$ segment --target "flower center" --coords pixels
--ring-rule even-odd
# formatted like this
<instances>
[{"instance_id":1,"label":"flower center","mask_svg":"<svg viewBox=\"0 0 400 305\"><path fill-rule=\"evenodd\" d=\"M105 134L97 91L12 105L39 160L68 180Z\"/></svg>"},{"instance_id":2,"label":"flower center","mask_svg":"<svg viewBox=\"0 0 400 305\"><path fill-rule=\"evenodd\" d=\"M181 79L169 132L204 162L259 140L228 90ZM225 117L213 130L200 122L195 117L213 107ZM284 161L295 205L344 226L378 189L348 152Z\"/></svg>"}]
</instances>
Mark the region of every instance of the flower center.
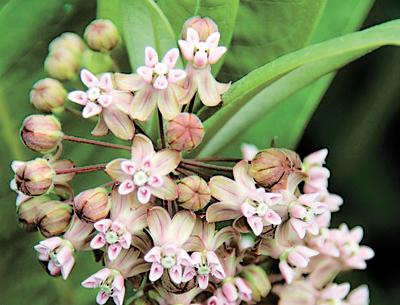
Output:
<instances>
[{"instance_id":1,"label":"flower center","mask_svg":"<svg viewBox=\"0 0 400 305\"><path fill-rule=\"evenodd\" d=\"M261 202L259 203L258 204L258 205L256 209L256 212L258 216L264 216L267 212L269 208L268 207L265 203Z\"/></svg>"},{"instance_id":2,"label":"flower center","mask_svg":"<svg viewBox=\"0 0 400 305\"><path fill-rule=\"evenodd\" d=\"M118 240L118 236L116 232L112 231L108 231L105 236L105 238L107 242L107 243L112 244L116 243Z\"/></svg>"},{"instance_id":3,"label":"flower center","mask_svg":"<svg viewBox=\"0 0 400 305\"><path fill-rule=\"evenodd\" d=\"M308 222L312 220L313 218L314 220L314 211L312 209L308 208L307 207L307 211L306 214L303 219L306 222Z\"/></svg>"},{"instance_id":4,"label":"flower center","mask_svg":"<svg viewBox=\"0 0 400 305\"><path fill-rule=\"evenodd\" d=\"M61 265L59 261L58 262L57 253L57 249L55 250L50 252L49 255L50 258L57 267L61 267Z\"/></svg>"},{"instance_id":5,"label":"flower center","mask_svg":"<svg viewBox=\"0 0 400 305\"><path fill-rule=\"evenodd\" d=\"M148 181L148 175L143 171L138 171L134 174L133 179L134 183L138 186L142 186L146 184Z\"/></svg>"},{"instance_id":6,"label":"flower center","mask_svg":"<svg viewBox=\"0 0 400 305\"><path fill-rule=\"evenodd\" d=\"M201 265L200 267L199 265L198 272L201 275L208 275L210 273L210 269L208 265Z\"/></svg>"},{"instance_id":7,"label":"flower center","mask_svg":"<svg viewBox=\"0 0 400 305\"><path fill-rule=\"evenodd\" d=\"M168 72L168 68L165 64L161 63L157 63L154 68L154 73L158 75L158 76L162 75L166 75Z\"/></svg>"},{"instance_id":8,"label":"flower center","mask_svg":"<svg viewBox=\"0 0 400 305\"><path fill-rule=\"evenodd\" d=\"M88 99L93 102L95 102L99 99L101 95L101 91L100 88L96 87L94 88L90 88L87 92Z\"/></svg>"},{"instance_id":9,"label":"flower center","mask_svg":"<svg viewBox=\"0 0 400 305\"><path fill-rule=\"evenodd\" d=\"M111 286L109 285L111 284L106 283L102 283L99 287L101 291L105 292L107 295L111 295L113 292L113 290Z\"/></svg>"},{"instance_id":10,"label":"flower center","mask_svg":"<svg viewBox=\"0 0 400 305\"><path fill-rule=\"evenodd\" d=\"M166 256L161 259L161 263L164 268L168 269L172 267L176 264L176 260L175 257L171 256Z\"/></svg>"}]
</instances>

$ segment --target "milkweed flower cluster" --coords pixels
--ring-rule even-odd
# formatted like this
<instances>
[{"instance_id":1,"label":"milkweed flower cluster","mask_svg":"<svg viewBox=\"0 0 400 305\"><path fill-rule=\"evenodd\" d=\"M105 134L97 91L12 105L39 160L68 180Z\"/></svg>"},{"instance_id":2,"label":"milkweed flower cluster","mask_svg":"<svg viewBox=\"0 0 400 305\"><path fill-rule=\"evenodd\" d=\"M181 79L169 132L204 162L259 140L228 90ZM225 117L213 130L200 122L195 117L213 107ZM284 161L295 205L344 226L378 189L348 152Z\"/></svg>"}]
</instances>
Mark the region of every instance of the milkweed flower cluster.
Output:
<instances>
[{"instance_id":1,"label":"milkweed flower cluster","mask_svg":"<svg viewBox=\"0 0 400 305\"><path fill-rule=\"evenodd\" d=\"M17 211L20 223L29 231L39 230L44 238L34 247L41 262L51 276L61 276L65 281L74 269L76 251L94 252L101 266L97 272L81 282L83 287L98 290L96 302L103 305L111 298L116 305L122 305L128 297L131 304L199 304L216 305L264 302L283 305L324 304L365 305L369 303L368 290L364 285L350 292L350 284L333 282L340 271L366 268L366 261L374 256L373 249L360 244L364 233L361 227L349 228L345 223L336 228L329 228L332 213L338 211L343 199L328 190L329 171L324 165L328 152L325 148L302 159L295 151L281 148L258 149L244 143L242 158L211 157L191 160L188 153L196 149L205 136L202 121L192 110L197 97L200 107L212 107L220 104L230 85L217 82L210 67L221 59L228 48L219 45L220 36L217 25L209 18L193 17L185 23L178 45L187 65L185 69L174 68L181 56L178 48L169 49L162 59L152 45L144 48L145 59L144 64L131 74L106 71L94 73L85 68L77 71L82 54L90 48L107 56L121 41L116 27L109 20L95 20L85 31L86 44L77 34L65 33L51 43L46 68L51 77L37 82L30 95L32 104L42 113L29 116L23 122L21 136L25 146L43 155L31 161L14 161L11 167L15 174L10 187L17 192ZM100 164L76 167L72 161L62 158L64 141L95 145L121 151L121 157ZM115 137L130 142L125 145L66 135L57 116L63 109L69 110L85 119L97 121L92 136L104 136L110 131ZM109 179L109 183L84 189L77 193L70 183L74 176L91 171L103 171ZM146 133L147 127L158 112L159 137ZM65 80L80 80L83 86L76 88ZM80 113L76 108L76 104L83 106ZM61 81L70 89L68 95ZM71 103L65 101L66 95Z\"/></svg>"}]
</instances>

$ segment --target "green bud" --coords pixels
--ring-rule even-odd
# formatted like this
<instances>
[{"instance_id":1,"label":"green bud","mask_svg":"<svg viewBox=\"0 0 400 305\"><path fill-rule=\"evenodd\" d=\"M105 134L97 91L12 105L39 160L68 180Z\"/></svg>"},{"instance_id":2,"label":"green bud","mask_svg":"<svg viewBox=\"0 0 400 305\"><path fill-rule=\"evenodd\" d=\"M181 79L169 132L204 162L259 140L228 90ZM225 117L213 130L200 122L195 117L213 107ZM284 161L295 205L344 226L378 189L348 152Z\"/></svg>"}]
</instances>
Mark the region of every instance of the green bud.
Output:
<instances>
[{"instance_id":1,"label":"green bud","mask_svg":"<svg viewBox=\"0 0 400 305\"><path fill-rule=\"evenodd\" d=\"M86 42L90 48L96 51L105 52L113 50L117 46L121 39L117 28L110 20L102 19L96 19L89 24L85 30L84 34L84 38Z\"/></svg>"},{"instance_id":2,"label":"green bud","mask_svg":"<svg viewBox=\"0 0 400 305\"><path fill-rule=\"evenodd\" d=\"M243 269L242 274L244 278L249 285L252 291L252 299L257 302L258 302L263 298L267 296L271 289L271 285L269 281L268 277L265 271L261 267L254 265L248 265Z\"/></svg>"},{"instance_id":3,"label":"green bud","mask_svg":"<svg viewBox=\"0 0 400 305\"><path fill-rule=\"evenodd\" d=\"M87 69L93 73L98 74L113 70L114 68L114 64L109 54L97 52L87 49L82 53L81 62L81 67Z\"/></svg>"},{"instance_id":4,"label":"green bud","mask_svg":"<svg viewBox=\"0 0 400 305\"><path fill-rule=\"evenodd\" d=\"M54 79L50 78L46 78L36 82L33 87L30 93L30 100L33 105L37 109L42 112L56 112L63 108L67 96L67 92L63 86L60 82Z\"/></svg>"}]
</instances>

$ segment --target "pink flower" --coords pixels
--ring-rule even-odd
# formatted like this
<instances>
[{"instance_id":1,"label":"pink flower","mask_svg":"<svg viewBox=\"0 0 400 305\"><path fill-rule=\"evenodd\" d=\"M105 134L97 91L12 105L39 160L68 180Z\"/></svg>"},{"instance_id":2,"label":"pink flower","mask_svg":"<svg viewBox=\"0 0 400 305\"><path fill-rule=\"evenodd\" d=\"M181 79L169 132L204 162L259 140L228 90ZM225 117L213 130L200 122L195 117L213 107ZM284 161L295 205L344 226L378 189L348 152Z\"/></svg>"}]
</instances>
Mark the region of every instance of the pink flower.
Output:
<instances>
[{"instance_id":1,"label":"pink flower","mask_svg":"<svg viewBox=\"0 0 400 305\"><path fill-rule=\"evenodd\" d=\"M185 94L182 99L181 103L186 104L191 100L197 91L203 104L207 106L217 106L221 101L221 95L229 89L230 84L223 84L216 81L211 72L211 64L216 64L226 51L226 47L218 46L220 36L220 32L215 32L210 35L205 42L201 41L198 32L194 29L189 27L187 30L186 40L179 40L178 42L184 58L189 62L186 68L187 78L183 86L185 90Z\"/></svg>"},{"instance_id":2,"label":"pink flower","mask_svg":"<svg viewBox=\"0 0 400 305\"><path fill-rule=\"evenodd\" d=\"M187 211L180 211L171 219L167 211L160 207L154 207L148 211L148 221L149 231L154 243L154 247L148 251L144 257L145 261L152 263L149 278L152 282L157 281L162 275L165 269L167 269L171 280L179 285L182 281L183 268L192 265L191 259L187 252L182 248L183 244L187 241L191 234L195 223L195 215Z\"/></svg>"},{"instance_id":3,"label":"pink flower","mask_svg":"<svg viewBox=\"0 0 400 305\"><path fill-rule=\"evenodd\" d=\"M243 301L246 302L250 302L252 299L252 291L246 281L239 277L233 277L235 278L230 278L223 284L221 288L219 288L214 292L214 296L207 301L207 305L230 305L239 304Z\"/></svg>"},{"instance_id":4,"label":"pink flower","mask_svg":"<svg viewBox=\"0 0 400 305\"><path fill-rule=\"evenodd\" d=\"M256 146L252 144L242 143L240 149L241 147L241 152L244 160L250 161L255 157L259 150L258 150L257 146Z\"/></svg>"},{"instance_id":5,"label":"pink flower","mask_svg":"<svg viewBox=\"0 0 400 305\"><path fill-rule=\"evenodd\" d=\"M279 268L282 275L286 282L289 284L293 281L295 274L294 268L303 268L307 267L309 263L311 258L319 254L318 252L312 249L302 245L298 245L291 248L287 249L280 255L280 259Z\"/></svg>"},{"instance_id":6,"label":"pink flower","mask_svg":"<svg viewBox=\"0 0 400 305\"><path fill-rule=\"evenodd\" d=\"M247 161L243 160L236 164L233 170L234 180L221 176L215 176L210 181L210 187L212 196L221 201L211 205L207 210L206 215L207 221L212 222L218 222L232 219L236 219L242 216L246 217L248 223L255 235L259 235L262 233L264 226L273 225L277 225L281 223L281 217L271 208L282 200L282 195L277 193L268 193L262 188L256 188L255 182L249 172L249 165Z\"/></svg>"},{"instance_id":7,"label":"pink flower","mask_svg":"<svg viewBox=\"0 0 400 305\"><path fill-rule=\"evenodd\" d=\"M103 74L99 79L85 68L81 72L81 80L89 90L85 91L73 91L68 94L68 98L72 101L76 103L84 106L82 113L83 118L89 118L100 114L99 122L91 134L98 136L106 135L109 129L119 138L127 140L133 137L135 128L129 117L131 110L132 96L130 92L124 91L114 90L112 77L110 73Z\"/></svg>"},{"instance_id":8,"label":"pink flower","mask_svg":"<svg viewBox=\"0 0 400 305\"><path fill-rule=\"evenodd\" d=\"M42 241L37 245L33 248L38 252L39 261L48 262L47 268L49 272L52 276L56 276L61 273L63 279L66 280L74 265L75 261L73 254L74 249L71 243L67 240L63 239L59 237L52 237Z\"/></svg>"},{"instance_id":9,"label":"pink flower","mask_svg":"<svg viewBox=\"0 0 400 305\"><path fill-rule=\"evenodd\" d=\"M329 209L327 205L317 201L319 197L319 193L315 193L313 194L304 194L300 196L296 201L290 204L288 209L290 217L289 221L292 227L295 231L299 238L303 239L307 232L313 235L317 235L319 231L319 227L315 217L322 214Z\"/></svg>"},{"instance_id":10,"label":"pink flower","mask_svg":"<svg viewBox=\"0 0 400 305\"><path fill-rule=\"evenodd\" d=\"M100 233L96 234L90 243L91 248L95 249L99 249L106 246L109 259L114 260L118 256L122 249L129 249L131 242L132 237L130 233L125 229L124 225L117 221L113 221L109 219L104 219L95 223L93 227Z\"/></svg>"},{"instance_id":11,"label":"pink flower","mask_svg":"<svg viewBox=\"0 0 400 305\"><path fill-rule=\"evenodd\" d=\"M135 95L132 104L132 110L131 114L132 118L142 121L147 121L157 105L164 119L170 120L177 116L180 111L179 98L180 94L180 90L176 83L182 80L186 77L186 72L179 69L173 69L179 57L179 50L175 48L168 51L160 63L157 52L152 47L146 47L145 52L145 66L142 66L137 69L137 74L128 75L120 74L116 74L116 82L119 88L131 91L135 91Z\"/></svg>"},{"instance_id":12,"label":"pink flower","mask_svg":"<svg viewBox=\"0 0 400 305\"><path fill-rule=\"evenodd\" d=\"M104 268L94 274L84 281L82 282L82 286L86 288L99 288L100 290L97 295L96 300L97 304L101 305L106 303L109 298L111 297L116 305L122 305L124 300L125 290L124 282L124 278L119 271L107 268Z\"/></svg>"},{"instance_id":13,"label":"pink flower","mask_svg":"<svg viewBox=\"0 0 400 305\"><path fill-rule=\"evenodd\" d=\"M322 149L311 154L304 158L303 163L303 171L307 174L307 178L305 182L304 189L304 193L314 193L322 191L326 191L328 184L328 179L330 176L330 171L323 166L328 153L328 149Z\"/></svg>"},{"instance_id":14,"label":"pink flower","mask_svg":"<svg viewBox=\"0 0 400 305\"><path fill-rule=\"evenodd\" d=\"M120 183L118 191L121 195L134 194L138 201L144 204L149 202L152 195L158 198L166 200L173 200L177 198L177 187L174 181L168 176L178 165L180 161L180 156L178 152L169 149L165 149L158 152L154 151L153 145L149 139L142 135L136 135L133 141L132 150L132 160L122 159L117 159L109 163L106 167L106 171L111 178Z\"/></svg>"},{"instance_id":15,"label":"pink flower","mask_svg":"<svg viewBox=\"0 0 400 305\"><path fill-rule=\"evenodd\" d=\"M362 285L351 291L347 297L345 303L344 301L344 305L368 305L369 303L369 291L367 286L366 285Z\"/></svg>"}]
</instances>

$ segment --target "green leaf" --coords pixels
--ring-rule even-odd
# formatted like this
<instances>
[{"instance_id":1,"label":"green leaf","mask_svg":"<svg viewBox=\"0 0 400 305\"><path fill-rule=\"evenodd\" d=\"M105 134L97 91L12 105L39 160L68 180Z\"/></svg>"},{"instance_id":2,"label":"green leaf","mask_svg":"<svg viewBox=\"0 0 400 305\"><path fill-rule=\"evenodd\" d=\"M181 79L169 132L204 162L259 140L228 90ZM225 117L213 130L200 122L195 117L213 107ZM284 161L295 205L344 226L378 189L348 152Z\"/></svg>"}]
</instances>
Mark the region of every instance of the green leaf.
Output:
<instances>
[{"instance_id":1,"label":"green leaf","mask_svg":"<svg viewBox=\"0 0 400 305\"><path fill-rule=\"evenodd\" d=\"M177 37L180 37L184 22L191 17L195 16L208 17L215 21L218 26L221 37L220 45L229 47L231 40L239 5L239 0L186 0L182 1L160 0L157 3L170 21L175 33ZM218 64L213 66L213 71L215 72L219 70L222 60Z\"/></svg>"},{"instance_id":2,"label":"green leaf","mask_svg":"<svg viewBox=\"0 0 400 305\"><path fill-rule=\"evenodd\" d=\"M270 144L271 139L277 136L277 144L282 147L295 147L312 115L332 81L334 77L335 73L333 72L328 75L323 77L312 84L304 88L278 105L264 117L238 136L234 140L229 146L223 150L225 154L232 155L239 152L240 144L245 142L254 144L259 147L263 147ZM360 0L354 1L339 0L335 1L328 1L322 16L311 38L311 43L316 43L348 33L358 29L372 6L373 0ZM291 124L287 124L290 120Z\"/></svg>"},{"instance_id":3,"label":"green leaf","mask_svg":"<svg viewBox=\"0 0 400 305\"><path fill-rule=\"evenodd\" d=\"M122 9L123 31L124 38L128 51L129 58L132 69L135 70L140 66L144 64L144 51L146 46L151 46L156 49L161 59L168 50L177 46L176 38L171 26L160 8L151 0L134 1L128 0L121 0ZM178 62L177 66L182 66L182 62Z\"/></svg>"},{"instance_id":4,"label":"green leaf","mask_svg":"<svg viewBox=\"0 0 400 305\"><path fill-rule=\"evenodd\" d=\"M225 104L218 112L205 122L206 136L199 151L201 156L217 152L254 122L259 120L279 103L322 76L339 68L351 61L371 51L384 45L400 45L400 20L395 20L355 33L350 34L308 47L282 57L254 71L233 85L224 97Z\"/></svg>"},{"instance_id":5,"label":"green leaf","mask_svg":"<svg viewBox=\"0 0 400 305\"><path fill-rule=\"evenodd\" d=\"M280 56L301 48L307 44L327 1L325 0L302 0L298 1L284 0L277 0L273 1L263 0L258 1L241 1L236 22L235 30L231 44L226 56L220 75L224 81L236 80L253 70ZM240 64L237 62L240 58Z\"/></svg>"},{"instance_id":6,"label":"green leaf","mask_svg":"<svg viewBox=\"0 0 400 305\"><path fill-rule=\"evenodd\" d=\"M121 0L97 0L97 16L98 18L107 19L111 20L117 27L118 28L120 32L122 32L123 26L121 15Z\"/></svg>"}]
</instances>

